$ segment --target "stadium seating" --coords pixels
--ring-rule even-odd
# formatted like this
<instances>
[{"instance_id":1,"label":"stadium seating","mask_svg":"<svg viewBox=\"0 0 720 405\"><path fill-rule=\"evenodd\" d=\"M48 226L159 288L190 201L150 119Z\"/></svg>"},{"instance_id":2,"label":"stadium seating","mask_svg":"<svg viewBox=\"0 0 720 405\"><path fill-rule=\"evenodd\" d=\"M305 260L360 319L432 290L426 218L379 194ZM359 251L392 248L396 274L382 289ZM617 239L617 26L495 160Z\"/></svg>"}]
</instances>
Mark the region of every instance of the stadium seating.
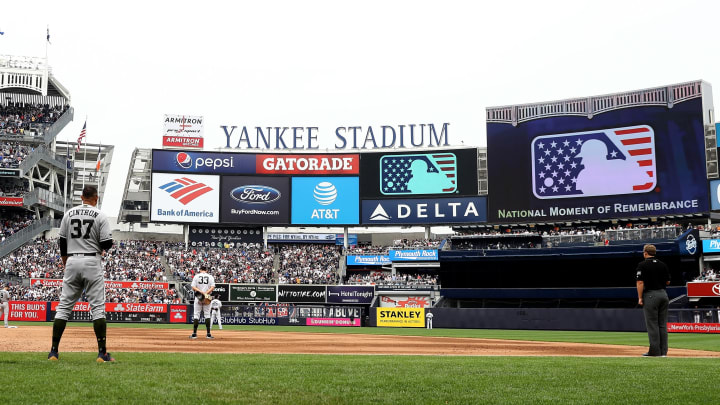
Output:
<instances>
[{"instance_id":1,"label":"stadium seating","mask_svg":"<svg viewBox=\"0 0 720 405\"><path fill-rule=\"evenodd\" d=\"M62 107L57 106L51 107L47 105L33 105L21 103L10 103L6 105L0 105L0 135L21 135L34 127L41 125L45 126L53 124L68 108L68 106Z\"/></svg>"},{"instance_id":2,"label":"stadium seating","mask_svg":"<svg viewBox=\"0 0 720 405\"><path fill-rule=\"evenodd\" d=\"M307 244L309 245L283 245L280 250L279 255L280 266L279 271L280 275L278 281L281 284L337 284L339 281L338 271L341 254L337 246L331 245Z\"/></svg>"},{"instance_id":3,"label":"stadium seating","mask_svg":"<svg viewBox=\"0 0 720 405\"><path fill-rule=\"evenodd\" d=\"M166 252L167 260L173 274L181 280L189 282L201 265L205 265L210 273L214 276L217 283L253 283L264 284L273 283L273 271L274 257L272 251L265 249L259 244L242 244L232 249L214 248L201 248L185 250L184 245L166 245Z\"/></svg>"}]
</instances>

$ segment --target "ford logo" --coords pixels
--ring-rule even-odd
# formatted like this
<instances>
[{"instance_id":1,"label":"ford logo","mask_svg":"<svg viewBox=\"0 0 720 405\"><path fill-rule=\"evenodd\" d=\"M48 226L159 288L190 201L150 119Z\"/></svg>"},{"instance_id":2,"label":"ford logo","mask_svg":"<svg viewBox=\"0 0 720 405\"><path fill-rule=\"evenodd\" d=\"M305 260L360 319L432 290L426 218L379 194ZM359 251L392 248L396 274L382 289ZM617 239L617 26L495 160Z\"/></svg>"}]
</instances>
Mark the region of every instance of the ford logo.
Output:
<instances>
[{"instance_id":1,"label":"ford logo","mask_svg":"<svg viewBox=\"0 0 720 405\"><path fill-rule=\"evenodd\" d=\"M267 204L276 201L281 197L281 193L276 189L268 186L260 185L245 185L233 189L230 194L232 198L241 203L260 204Z\"/></svg>"}]
</instances>

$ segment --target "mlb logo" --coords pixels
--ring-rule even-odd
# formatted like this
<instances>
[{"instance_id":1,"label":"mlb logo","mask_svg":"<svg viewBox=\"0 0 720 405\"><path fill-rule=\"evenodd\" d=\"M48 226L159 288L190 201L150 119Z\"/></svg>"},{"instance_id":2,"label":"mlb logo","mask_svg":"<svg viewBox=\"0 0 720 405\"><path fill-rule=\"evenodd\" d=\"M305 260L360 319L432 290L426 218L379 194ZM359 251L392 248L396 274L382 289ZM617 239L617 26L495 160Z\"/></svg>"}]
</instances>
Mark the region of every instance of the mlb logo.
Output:
<instances>
[{"instance_id":1,"label":"mlb logo","mask_svg":"<svg viewBox=\"0 0 720 405\"><path fill-rule=\"evenodd\" d=\"M380 190L382 194L387 195L445 194L457 191L457 159L454 153L432 153L430 154L404 155L385 155L380 160Z\"/></svg>"},{"instance_id":2,"label":"mlb logo","mask_svg":"<svg viewBox=\"0 0 720 405\"><path fill-rule=\"evenodd\" d=\"M546 135L535 138L531 143L533 194L539 199L552 199L645 193L653 190L657 184L654 132L652 128L646 125L563 134Z\"/></svg>"}]
</instances>

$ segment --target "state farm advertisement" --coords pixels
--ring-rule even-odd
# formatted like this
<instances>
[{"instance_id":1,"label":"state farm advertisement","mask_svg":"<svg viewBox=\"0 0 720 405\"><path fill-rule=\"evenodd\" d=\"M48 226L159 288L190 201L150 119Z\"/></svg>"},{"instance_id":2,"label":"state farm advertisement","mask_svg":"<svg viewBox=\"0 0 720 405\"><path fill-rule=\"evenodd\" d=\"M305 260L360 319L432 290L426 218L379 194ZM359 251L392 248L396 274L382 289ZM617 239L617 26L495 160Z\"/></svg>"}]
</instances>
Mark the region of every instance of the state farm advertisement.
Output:
<instances>
[{"instance_id":1,"label":"state farm advertisement","mask_svg":"<svg viewBox=\"0 0 720 405\"><path fill-rule=\"evenodd\" d=\"M668 323L668 332L679 333L705 333L720 334L720 324L708 323Z\"/></svg>"},{"instance_id":2,"label":"state farm advertisement","mask_svg":"<svg viewBox=\"0 0 720 405\"><path fill-rule=\"evenodd\" d=\"M0 197L0 207L22 207L23 205L23 198L21 197Z\"/></svg>"},{"instance_id":3,"label":"state farm advertisement","mask_svg":"<svg viewBox=\"0 0 720 405\"><path fill-rule=\"evenodd\" d=\"M45 322L47 319L47 302L27 301L9 301L9 321L36 321ZM7 314L3 313L0 317L0 320L4 320Z\"/></svg>"},{"instance_id":4,"label":"state farm advertisement","mask_svg":"<svg viewBox=\"0 0 720 405\"><path fill-rule=\"evenodd\" d=\"M687 282L687 293L688 297L720 297L720 282Z\"/></svg>"},{"instance_id":5,"label":"state farm advertisement","mask_svg":"<svg viewBox=\"0 0 720 405\"><path fill-rule=\"evenodd\" d=\"M256 173L261 174L306 174L310 175L327 174L339 175L342 174L359 174L359 154L333 154L317 155L313 154L291 155L266 155L258 154L256 158Z\"/></svg>"},{"instance_id":6,"label":"state farm advertisement","mask_svg":"<svg viewBox=\"0 0 720 405\"><path fill-rule=\"evenodd\" d=\"M169 283L165 282L139 281L115 281L105 280L105 289L148 289L167 290L169 287ZM31 279L31 285L37 285L57 287L62 287L62 279Z\"/></svg>"},{"instance_id":7,"label":"state farm advertisement","mask_svg":"<svg viewBox=\"0 0 720 405\"><path fill-rule=\"evenodd\" d=\"M204 147L203 138L196 137L174 136L163 136L162 146L165 147L190 148L196 148L201 149Z\"/></svg>"},{"instance_id":8,"label":"state farm advertisement","mask_svg":"<svg viewBox=\"0 0 720 405\"><path fill-rule=\"evenodd\" d=\"M159 313L166 313L168 304L144 303L105 303L105 312L136 312ZM86 312L90 311L90 304L86 302L77 302L73 308L73 312ZM59 302L51 302L51 311L56 311Z\"/></svg>"},{"instance_id":9,"label":"state farm advertisement","mask_svg":"<svg viewBox=\"0 0 720 405\"><path fill-rule=\"evenodd\" d=\"M170 305L170 323L186 323L188 319L188 312L189 306L185 305Z\"/></svg>"}]
</instances>

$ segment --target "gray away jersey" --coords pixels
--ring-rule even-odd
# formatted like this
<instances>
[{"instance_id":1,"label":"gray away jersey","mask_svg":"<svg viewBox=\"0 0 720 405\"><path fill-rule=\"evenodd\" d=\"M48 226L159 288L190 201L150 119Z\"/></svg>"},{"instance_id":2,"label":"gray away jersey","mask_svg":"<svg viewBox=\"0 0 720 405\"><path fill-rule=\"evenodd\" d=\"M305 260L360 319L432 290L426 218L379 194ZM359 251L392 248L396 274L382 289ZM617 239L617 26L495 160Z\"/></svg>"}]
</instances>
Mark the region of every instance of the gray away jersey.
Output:
<instances>
[{"instance_id":1,"label":"gray away jersey","mask_svg":"<svg viewBox=\"0 0 720 405\"><path fill-rule=\"evenodd\" d=\"M60 226L59 236L66 239L67 243L67 254L88 253L101 253L100 243L112 239L109 222L105 214L93 206L83 204L72 208L65 213Z\"/></svg>"},{"instance_id":2,"label":"gray away jersey","mask_svg":"<svg viewBox=\"0 0 720 405\"><path fill-rule=\"evenodd\" d=\"M4 290L0 290L0 303L4 303L9 302L10 298L10 295L8 291Z\"/></svg>"}]
</instances>

